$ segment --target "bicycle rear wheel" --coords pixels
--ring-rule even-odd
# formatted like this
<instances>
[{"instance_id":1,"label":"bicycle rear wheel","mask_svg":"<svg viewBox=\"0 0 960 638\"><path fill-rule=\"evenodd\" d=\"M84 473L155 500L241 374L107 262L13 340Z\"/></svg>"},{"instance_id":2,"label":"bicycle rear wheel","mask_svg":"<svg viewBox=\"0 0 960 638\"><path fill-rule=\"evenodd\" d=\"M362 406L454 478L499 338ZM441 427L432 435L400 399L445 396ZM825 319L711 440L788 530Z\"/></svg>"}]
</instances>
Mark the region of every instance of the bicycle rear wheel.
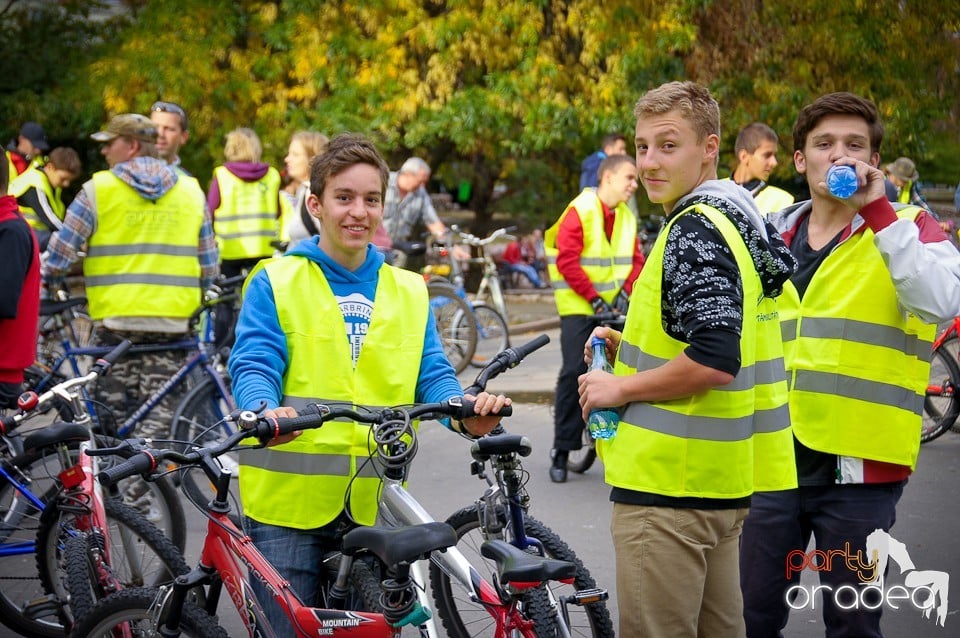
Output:
<instances>
[{"instance_id":1,"label":"bicycle rear wheel","mask_svg":"<svg viewBox=\"0 0 960 638\"><path fill-rule=\"evenodd\" d=\"M477 343L474 354L470 361L470 365L481 368L488 364L496 354L509 347L509 331L506 319L493 307L483 302L473 303L473 315L475 319L477 331ZM458 321L467 321L470 315L464 314L459 316Z\"/></svg>"},{"instance_id":2,"label":"bicycle rear wheel","mask_svg":"<svg viewBox=\"0 0 960 638\"><path fill-rule=\"evenodd\" d=\"M459 321L460 316L474 316L468 303L460 297L452 286L432 282L428 287L431 308L435 319L445 354L458 375L466 368L474 354L477 346L477 327L475 321Z\"/></svg>"},{"instance_id":3,"label":"bicycle rear wheel","mask_svg":"<svg viewBox=\"0 0 960 638\"><path fill-rule=\"evenodd\" d=\"M469 638L492 635L493 619L481 604L471 601L463 590L451 582L449 577L435 564L430 562L430 579L437 613L450 638ZM495 564L480 555L480 547L486 538L481 526L478 506L474 505L457 511L446 520L456 531L458 539L457 547L471 564L480 570L482 576L495 573ZM596 582L574 552L554 531L534 518L527 516L525 520L526 535L541 542L548 557L571 562L577 566L574 588L580 590L596 587ZM556 625L552 603L562 596L570 595L572 588L568 585L554 581L534 590L525 602L527 617L535 621L538 636L556 636ZM600 602L581 607L572 605L568 607L571 636L614 637L613 624L605 603ZM505 513L501 508L496 515L503 525L507 525Z\"/></svg>"},{"instance_id":4,"label":"bicycle rear wheel","mask_svg":"<svg viewBox=\"0 0 960 638\"><path fill-rule=\"evenodd\" d=\"M201 446L221 441L232 433L230 426L223 421L233 407L233 401L231 397L223 395L213 379L207 378L201 384L190 390L178 406L174 414L171 430L171 438L176 441ZM204 474L198 471L181 471L180 476L183 488L191 500L202 505L207 503L214 497L214 489ZM238 477L239 465L236 452L220 456L218 460L225 468L230 470L234 477ZM184 449L191 447L184 444Z\"/></svg>"},{"instance_id":5,"label":"bicycle rear wheel","mask_svg":"<svg viewBox=\"0 0 960 638\"><path fill-rule=\"evenodd\" d=\"M925 443L936 439L953 426L960 414L960 395L958 395L958 384L960 384L960 365L952 351L946 344L957 345L957 339L949 339L933 351L930 370L930 380L927 387L922 418L921 443Z\"/></svg>"},{"instance_id":6,"label":"bicycle rear wheel","mask_svg":"<svg viewBox=\"0 0 960 638\"><path fill-rule=\"evenodd\" d=\"M590 435L587 426L582 429L582 447L578 450L570 450L568 453L568 459L567 466L568 470L578 473L584 473L592 466L596 458L595 442Z\"/></svg>"}]
</instances>

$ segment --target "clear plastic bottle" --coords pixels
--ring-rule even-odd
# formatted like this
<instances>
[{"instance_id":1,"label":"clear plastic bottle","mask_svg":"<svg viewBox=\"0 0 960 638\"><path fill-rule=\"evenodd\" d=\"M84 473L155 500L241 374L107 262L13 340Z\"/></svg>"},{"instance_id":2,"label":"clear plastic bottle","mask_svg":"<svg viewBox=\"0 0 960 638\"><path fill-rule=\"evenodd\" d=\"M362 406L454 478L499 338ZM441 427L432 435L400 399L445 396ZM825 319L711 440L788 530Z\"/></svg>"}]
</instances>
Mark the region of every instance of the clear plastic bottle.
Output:
<instances>
[{"instance_id":1,"label":"clear plastic bottle","mask_svg":"<svg viewBox=\"0 0 960 638\"><path fill-rule=\"evenodd\" d=\"M590 434L594 439L611 439L616 433L619 422L619 414L617 410L612 408L596 408L590 412L587 423ZM590 370L603 370L607 372L612 372L612 365L607 361L605 339L598 337L592 337L591 346L593 352Z\"/></svg>"},{"instance_id":2,"label":"clear plastic bottle","mask_svg":"<svg viewBox=\"0 0 960 638\"><path fill-rule=\"evenodd\" d=\"M855 169L851 166L847 165L832 165L828 171L825 179L829 192L836 197L843 199L848 198L854 194L858 188L858 183Z\"/></svg>"}]
</instances>

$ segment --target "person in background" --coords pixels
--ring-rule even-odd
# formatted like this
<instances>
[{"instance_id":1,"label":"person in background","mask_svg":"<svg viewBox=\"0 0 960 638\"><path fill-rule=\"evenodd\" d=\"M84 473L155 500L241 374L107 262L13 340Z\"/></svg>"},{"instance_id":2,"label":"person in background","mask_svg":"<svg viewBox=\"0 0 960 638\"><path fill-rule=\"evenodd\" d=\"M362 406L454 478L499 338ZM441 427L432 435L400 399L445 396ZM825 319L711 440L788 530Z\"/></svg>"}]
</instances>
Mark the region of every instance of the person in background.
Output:
<instances>
[{"instance_id":1,"label":"person in background","mask_svg":"<svg viewBox=\"0 0 960 638\"><path fill-rule=\"evenodd\" d=\"M44 128L36 122L27 122L22 125L17 138L11 140L6 149L6 154L8 165L8 183L31 167L40 167L44 161L44 155L50 148Z\"/></svg>"},{"instance_id":2,"label":"person in background","mask_svg":"<svg viewBox=\"0 0 960 638\"><path fill-rule=\"evenodd\" d=\"M501 257L507 272L516 272L522 274L530 283L536 289L550 288L541 279L534 265L536 258L535 249L531 236L525 236L520 240L514 240L507 244Z\"/></svg>"},{"instance_id":3,"label":"person in background","mask_svg":"<svg viewBox=\"0 0 960 638\"><path fill-rule=\"evenodd\" d=\"M579 187L581 191L588 187L597 187L599 183L599 168L602 161L608 157L626 154L626 139L624 135L617 133L611 133L604 137L601 144L601 149L593 153L583 160L581 164L581 171Z\"/></svg>"},{"instance_id":4,"label":"person in background","mask_svg":"<svg viewBox=\"0 0 960 638\"><path fill-rule=\"evenodd\" d=\"M892 163L885 165L885 171L887 176L886 195L889 201L918 206L930 210L929 206L920 191L918 183L919 174L913 161L906 157L900 157Z\"/></svg>"},{"instance_id":5,"label":"person in background","mask_svg":"<svg viewBox=\"0 0 960 638\"><path fill-rule=\"evenodd\" d=\"M150 107L150 118L156 126L158 131L157 150L161 158L182 175L190 176L190 173L183 168L179 155L179 149L189 140L188 119L185 111L179 104L165 101L157 101Z\"/></svg>"},{"instance_id":6,"label":"person in background","mask_svg":"<svg viewBox=\"0 0 960 638\"><path fill-rule=\"evenodd\" d=\"M743 128L738 134L735 145L735 152L738 160L738 164L732 176L732 180L749 191L754 198L761 213L766 214L780 210L794 202L794 197L786 191L767 183L772 172L778 164L776 157L778 151L779 139L775 131L765 123L755 122Z\"/></svg>"},{"instance_id":7,"label":"person in background","mask_svg":"<svg viewBox=\"0 0 960 638\"><path fill-rule=\"evenodd\" d=\"M594 369L578 380L583 418L593 409L623 406L618 430L612 439L596 441L614 503L611 530L614 543L621 637L743 637L744 629L738 570L738 550L742 523L755 490L796 486L776 299L796 264L745 189L717 177L720 140L720 107L705 87L691 82L670 82L645 93L635 105L637 170L650 202L662 204L667 220L634 287L622 334L608 327L594 328L592 335L606 339L608 356L615 359L613 374ZM580 355L592 358L582 339Z\"/></svg>"},{"instance_id":8,"label":"person in background","mask_svg":"<svg viewBox=\"0 0 960 638\"><path fill-rule=\"evenodd\" d=\"M553 459L549 473L552 482L561 483L567 481L567 463L570 451L581 449L584 424L577 396L578 377L586 371L582 353L584 343L597 325L594 314L609 313L615 309L626 314L630 291L644 264L637 231L636 218L625 204L637 188L636 168L632 157L621 154L608 157L600 163L600 185L595 189L587 186L567 207L554 225L546 231L544 243L555 300L560 317L561 367L558 376L555 402Z\"/></svg>"},{"instance_id":9,"label":"person in background","mask_svg":"<svg viewBox=\"0 0 960 638\"><path fill-rule=\"evenodd\" d=\"M218 254L204 195L196 180L176 173L158 154L156 148L157 132L155 124L144 115L129 113L113 116L104 129L90 136L101 145L109 169L94 173L67 208L62 227L51 236L41 269L44 285L50 290L59 290L70 267L81 258L81 249L86 245L83 272L89 315L95 322L94 345L113 346L127 338L136 344L162 344L189 338L189 319L201 304L204 295L218 273ZM98 381L97 400L108 406L120 423L151 394L170 379L182 364L186 351L160 349L143 353L129 353L113 367L111 375ZM134 435L167 439L173 412L182 397L174 391L150 412Z\"/></svg>"},{"instance_id":10,"label":"person in background","mask_svg":"<svg viewBox=\"0 0 960 638\"><path fill-rule=\"evenodd\" d=\"M320 231L306 206L306 199L309 194L310 184L310 162L324 150L328 142L328 138L320 132L302 130L293 134L289 143L288 152L284 160L287 175L297 186L292 196L281 199L281 222L280 241L292 246Z\"/></svg>"},{"instance_id":11,"label":"person in background","mask_svg":"<svg viewBox=\"0 0 960 638\"><path fill-rule=\"evenodd\" d=\"M313 160L307 205L323 231L300 242L283 256L261 262L249 278L237 327L237 340L228 363L237 405L243 408L267 407L266 416L294 416L297 410L319 401L343 401L354 404L384 406L440 401L463 395L460 385L444 353L430 307L426 285L421 275L389 266L370 241L383 216L383 196L390 171L370 140L355 134L343 134L332 139L323 153ZM320 567L326 553L340 549L341 536L354 525L373 525L376 516L380 478L370 471L358 472L367 460L368 425L339 422L276 441L271 446L241 454L240 493L250 538L307 605L320 605ZM476 397L475 417L448 427L478 436L489 432L499 421L498 411L510 402L505 396L483 393ZM256 578L250 581L278 637L294 635L292 626Z\"/></svg>"},{"instance_id":12,"label":"person in background","mask_svg":"<svg viewBox=\"0 0 960 638\"><path fill-rule=\"evenodd\" d=\"M752 638L779 637L788 620L787 588L800 583L801 569L784 575L790 553L807 551L812 535L817 553L866 554L866 538L876 530L890 531L896 518L896 505L918 459L924 398L930 372L930 351L938 323L951 319L960 307L960 255L925 209L913 205L890 204L885 195L883 172L878 168L884 128L875 103L850 92L823 94L800 111L793 130L795 169L806 178L812 198L769 216L799 264L779 301L798 483L794 489L755 493L742 536L740 565L747 633ZM821 607L827 636L879 637L882 605L868 599L865 605L851 605L843 590L861 591L864 584L856 569L836 560L830 568L816 569L824 591ZM825 184L827 171L836 164L854 167L860 188L848 199L832 197Z\"/></svg>"},{"instance_id":13,"label":"person in background","mask_svg":"<svg viewBox=\"0 0 960 638\"><path fill-rule=\"evenodd\" d=\"M0 409L16 407L16 401L22 391L23 371L35 362L41 285L39 251L37 241L29 225L20 212L15 198L7 194L9 169L6 162L0 162L0 252L3 256L4 266L0 270L0 364Z\"/></svg>"},{"instance_id":14,"label":"person in background","mask_svg":"<svg viewBox=\"0 0 960 638\"><path fill-rule=\"evenodd\" d=\"M391 263L402 268L407 264L407 248L414 239L411 235L415 227L420 223L424 224L429 232L437 239L443 239L447 233L447 227L439 218L426 189L431 173L429 165L420 157L412 157L405 160L398 172L390 174L384 202L383 227L389 237L389 241L392 248ZM456 259L465 259L470 256L460 247L455 246L453 252ZM382 250L388 250L384 241L378 239L374 243Z\"/></svg>"},{"instance_id":15,"label":"person in background","mask_svg":"<svg viewBox=\"0 0 960 638\"><path fill-rule=\"evenodd\" d=\"M51 234L60 228L65 214L65 204L62 199L62 189L68 188L72 181L81 175L82 167L79 156L73 148L57 147L51 151L46 163L41 167L30 168L11 182L8 193L16 198L21 212L36 234L41 252L46 250Z\"/></svg>"}]
</instances>

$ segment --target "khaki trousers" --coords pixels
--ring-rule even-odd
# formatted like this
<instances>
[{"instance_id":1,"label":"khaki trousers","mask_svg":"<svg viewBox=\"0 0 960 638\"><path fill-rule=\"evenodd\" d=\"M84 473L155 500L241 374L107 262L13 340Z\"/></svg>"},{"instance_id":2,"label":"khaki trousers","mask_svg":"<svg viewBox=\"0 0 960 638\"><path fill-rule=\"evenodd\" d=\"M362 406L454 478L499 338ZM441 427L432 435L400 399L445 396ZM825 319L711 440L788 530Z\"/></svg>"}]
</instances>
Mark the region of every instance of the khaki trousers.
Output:
<instances>
[{"instance_id":1,"label":"khaki trousers","mask_svg":"<svg viewBox=\"0 0 960 638\"><path fill-rule=\"evenodd\" d=\"M748 508L712 510L680 509L614 503L611 527L616 559L616 581L620 621L618 635L631 638L744 638L745 632L739 577L739 539Z\"/></svg>"}]
</instances>

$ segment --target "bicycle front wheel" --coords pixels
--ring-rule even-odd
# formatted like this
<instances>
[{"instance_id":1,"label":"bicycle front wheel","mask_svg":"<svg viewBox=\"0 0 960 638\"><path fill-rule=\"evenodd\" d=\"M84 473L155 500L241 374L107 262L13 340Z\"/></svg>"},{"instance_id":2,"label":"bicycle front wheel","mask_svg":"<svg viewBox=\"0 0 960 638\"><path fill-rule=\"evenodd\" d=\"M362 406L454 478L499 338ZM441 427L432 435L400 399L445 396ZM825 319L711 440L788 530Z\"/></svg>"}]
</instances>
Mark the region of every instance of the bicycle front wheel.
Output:
<instances>
[{"instance_id":1,"label":"bicycle front wheel","mask_svg":"<svg viewBox=\"0 0 960 638\"><path fill-rule=\"evenodd\" d=\"M428 285L431 309L434 315L444 352L457 374L465 369L473 356L477 346L477 322L461 320L462 317L474 317L469 304L457 294L453 286L435 285Z\"/></svg>"},{"instance_id":2,"label":"bicycle front wheel","mask_svg":"<svg viewBox=\"0 0 960 638\"><path fill-rule=\"evenodd\" d=\"M232 397L223 395L213 379L207 378L199 385L190 390L178 406L174 414L171 430L172 440L191 444L182 446L187 450L191 445L202 446L219 442L232 434L230 427L224 420L233 407ZM214 489L202 471L181 471L182 486L191 500L202 505L208 503L214 496ZM234 452L218 457L218 461L237 478L239 470L238 454Z\"/></svg>"},{"instance_id":3,"label":"bicycle front wheel","mask_svg":"<svg viewBox=\"0 0 960 638\"><path fill-rule=\"evenodd\" d=\"M159 590L147 588L121 590L99 602L87 616L81 619L71 634L71 638L112 638L116 636L159 636L158 628L166 619L168 612L163 606L164 597ZM217 624L216 620L197 606L187 603L183 607L179 628L180 635L189 638L228 638L227 632Z\"/></svg>"},{"instance_id":4,"label":"bicycle front wheel","mask_svg":"<svg viewBox=\"0 0 960 638\"><path fill-rule=\"evenodd\" d=\"M939 348L933 351L930 370L930 380L927 387L922 418L921 442L925 443L934 440L952 427L960 415L960 395L958 395L958 384L960 384L960 365L947 344L957 345L957 339L946 340Z\"/></svg>"},{"instance_id":5,"label":"bicycle front wheel","mask_svg":"<svg viewBox=\"0 0 960 638\"><path fill-rule=\"evenodd\" d=\"M571 595L573 589L582 590L596 587L596 582L574 552L554 531L534 518L525 516L526 535L543 544L547 557L571 562L577 565L574 588L554 580L533 591L540 595L527 596L525 614L535 622L538 636L556 636L556 619L552 605L563 596ZM494 621L482 605L473 601L435 564L430 563L430 579L437 613L450 638L469 638L493 635ZM455 529L458 538L457 547L471 564L480 569L481 574L493 574L497 570L494 563L481 556L480 547L486 538L481 526L478 506L474 505L457 511L445 521ZM572 605L568 607L570 636L614 637L613 624L605 603L599 602L580 607ZM502 524L506 524L505 512L501 509L497 514Z\"/></svg>"},{"instance_id":6,"label":"bicycle front wheel","mask_svg":"<svg viewBox=\"0 0 960 638\"><path fill-rule=\"evenodd\" d=\"M493 307L481 302L473 303L473 315L475 319L477 331L477 343L474 354L470 361L471 366L481 368L488 364L496 354L510 347L508 324L502 314ZM460 315L459 322L468 320L469 315Z\"/></svg>"}]
</instances>

